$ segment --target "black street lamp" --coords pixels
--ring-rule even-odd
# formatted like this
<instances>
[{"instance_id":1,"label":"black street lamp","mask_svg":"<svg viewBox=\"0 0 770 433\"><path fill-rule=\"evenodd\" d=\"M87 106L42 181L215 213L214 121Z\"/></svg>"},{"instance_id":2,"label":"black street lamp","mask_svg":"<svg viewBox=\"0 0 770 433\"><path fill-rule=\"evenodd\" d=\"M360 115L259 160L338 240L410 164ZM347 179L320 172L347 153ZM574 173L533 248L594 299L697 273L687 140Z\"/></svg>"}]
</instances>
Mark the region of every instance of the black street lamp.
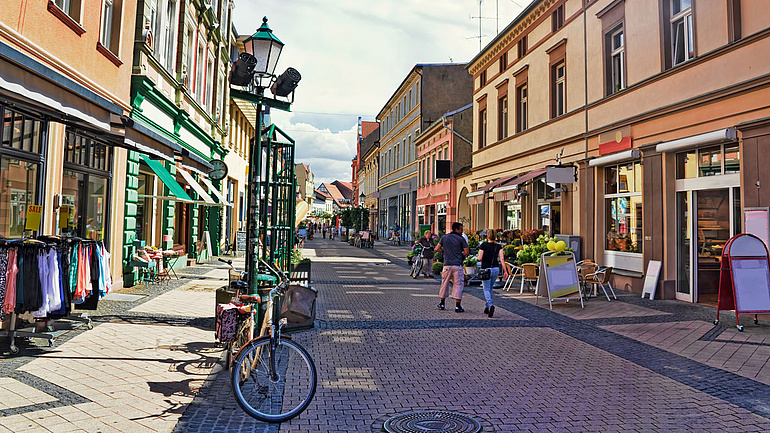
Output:
<instances>
[{"instance_id":1,"label":"black street lamp","mask_svg":"<svg viewBox=\"0 0 770 433\"><path fill-rule=\"evenodd\" d=\"M284 44L274 35L267 23L267 17L264 17L261 27L244 41L244 50L233 65L230 76L230 84L247 87L249 91L236 89L231 89L231 97L248 101L256 104L257 119L254 139L250 142L248 176L247 183L249 187L247 198L247 229L248 247L246 253L246 265L249 279L249 293L253 294L257 293L257 281L259 250L259 241L262 240L262 256L267 258L268 250L268 243L277 241L269 238L267 230L268 210L267 201L269 196L267 174L261 173L262 159L261 149L262 129L262 113L263 105L283 110L289 111L291 102L265 97L265 89L269 87L275 96L282 97L293 96L293 92L301 78L300 73L291 67L279 77L274 72ZM256 206L261 197L262 203Z\"/></svg>"},{"instance_id":2,"label":"black street lamp","mask_svg":"<svg viewBox=\"0 0 770 433\"><path fill-rule=\"evenodd\" d=\"M361 216L360 231L364 230L363 224L364 226L364 209L363 205L365 200L365 194L362 192L359 197L359 204Z\"/></svg>"}]
</instances>

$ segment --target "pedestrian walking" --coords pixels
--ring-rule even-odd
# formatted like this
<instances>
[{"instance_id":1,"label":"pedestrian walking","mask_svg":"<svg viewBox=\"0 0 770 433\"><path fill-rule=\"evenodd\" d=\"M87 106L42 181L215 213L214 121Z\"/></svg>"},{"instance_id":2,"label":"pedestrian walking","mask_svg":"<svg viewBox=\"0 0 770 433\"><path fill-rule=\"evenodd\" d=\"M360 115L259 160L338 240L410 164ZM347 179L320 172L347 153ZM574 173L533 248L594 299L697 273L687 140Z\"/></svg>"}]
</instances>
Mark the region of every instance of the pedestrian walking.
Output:
<instances>
[{"instance_id":1,"label":"pedestrian walking","mask_svg":"<svg viewBox=\"0 0 770 433\"><path fill-rule=\"evenodd\" d=\"M322 233L323 239L326 239L326 226L324 225L322 229Z\"/></svg>"},{"instance_id":2,"label":"pedestrian walking","mask_svg":"<svg viewBox=\"0 0 770 433\"><path fill-rule=\"evenodd\" d=\"M441 284L439 293L440 299L438 306L441 310L445 310L445 300L449 294L449 286L452 285L452 298L454 298L456 303L455 311L459 313L464 312L461 302L464 285L464 275L462 265L464 257L469 255L469 247L467 241L462 237L463 229L463 225L457 221L452 224L452 231L441 238L436 250L444 255L444 264L441 275Z\"/></svg>"},{"instance_id":3,"label":"pedestrian walking","mask_svg":"<svg viewBox=\"0 0 770 433\"><path fill-rule=\"evenodd\" d=\"M432 267L434 255L434 248L433 241L430 230L425 230L424 236L419 239L417 243L423 247L423 263L422 265L423 273L426 277L433 278L434 276Z\"/></svg>"},{"instance_id":4,"label":"pedestrian walking","mask_svg":"<svg viewBox=\"0 0 770 433\"><path fill-rule=\"evenodd\" d=\"M482 272L487 269L489 270L490 278L486 279L482 278L483 289L486 302L484 313L492 319L495 309L492 298L492 292L493 286L499 275L501 264L504 272L504 279L508 278L508 270L505 261L502 246L496 243L496 233L494 229L489 229L486 233L487 238L479 247L478 259L481 263Z\"/></svg>"}]
</instances>

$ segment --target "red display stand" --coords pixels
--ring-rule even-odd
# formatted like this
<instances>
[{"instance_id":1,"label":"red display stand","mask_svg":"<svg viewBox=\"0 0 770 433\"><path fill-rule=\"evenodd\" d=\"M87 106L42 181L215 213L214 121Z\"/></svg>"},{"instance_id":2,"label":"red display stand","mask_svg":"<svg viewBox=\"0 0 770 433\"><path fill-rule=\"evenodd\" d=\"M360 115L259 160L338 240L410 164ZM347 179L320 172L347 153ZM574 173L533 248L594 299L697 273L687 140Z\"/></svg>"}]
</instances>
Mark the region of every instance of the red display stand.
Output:
<instances>
[{"instance_id":1,"label":"red display stand","mask_svg":"<svg viewBox=\"0 0 770 433\"><path fill-rule=\"evenodd\" d=\"M740 314L754 314L754 324L758 323L757 314L770 314L770 263L768 250L763 241L756 236L744 233L731 237L725 245L722 253L719 286L719 295L717 307L717 318L713 324L717 325L719 321L719 311L735 310L737 330L743 331L743 327L739 323L738 318Z\"/></svg>"}]
</instances>

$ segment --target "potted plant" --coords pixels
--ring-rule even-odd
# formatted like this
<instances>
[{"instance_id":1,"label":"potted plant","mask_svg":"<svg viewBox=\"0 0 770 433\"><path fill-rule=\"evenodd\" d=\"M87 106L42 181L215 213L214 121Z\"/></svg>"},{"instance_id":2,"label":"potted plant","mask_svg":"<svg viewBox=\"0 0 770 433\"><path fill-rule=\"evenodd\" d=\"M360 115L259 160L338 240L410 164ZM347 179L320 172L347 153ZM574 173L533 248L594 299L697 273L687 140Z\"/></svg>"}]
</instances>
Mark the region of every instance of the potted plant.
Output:
<instances>
[{"instance_id":1,"label":"potted plant","mask_svg":"<svg viewBox=\"0 0 770 433\"><path fill-rule=\"evenodd\" d=\"M300 273L307 273L307 281L310 282L311 271L311 267L312 261L308 258L304 258L301 253L301 249L295 247L292 252L291 263L291 274L295 274L295 276Z\"/></svg>"},{"instance_id":2,"label":"potted plant","mask_svg":"<svg viewBox=\"0 0 770 433\"><path fill-rule=\"evenodd\" d=\"M465 274L468 275L472 275L476 272L476 268L478 261L477 257L475 256L468 256L463 262L463 266Z\"/></svg>"}]
</instances>

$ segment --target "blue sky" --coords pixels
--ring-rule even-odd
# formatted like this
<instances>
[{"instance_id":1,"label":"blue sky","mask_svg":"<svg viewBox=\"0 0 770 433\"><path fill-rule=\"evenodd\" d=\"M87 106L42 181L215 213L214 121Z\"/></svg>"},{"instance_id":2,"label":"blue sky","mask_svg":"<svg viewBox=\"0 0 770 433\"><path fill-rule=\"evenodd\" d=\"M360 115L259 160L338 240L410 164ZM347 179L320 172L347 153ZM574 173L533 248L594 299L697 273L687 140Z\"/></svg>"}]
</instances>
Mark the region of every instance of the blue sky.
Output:
<instances>
[{"instance_id":1,"label":"blue sky","mask_svg":"<svg viewBox=\"0 0 770 433\"><path fill-rule=\"evenodd\" d=\"M349 181L351 175L350 162L355 155L357 118L372 120L414 65L420 63L467 62L479 52L479 19L479 4L477 0L289 0L274 1L237 0L234 11L234 22L239 34L251 34L259 27L263 16L267 16L273 33L285 44L277 69L278 74L290 66L300 71L303 77L296 91L292 113L273 111L271 120L297 141L296 161L311 165L317 183L339 180ZM496 34L495 8L499 9L499 28L503 30L530 0L484 0L482 4L482 42L485 46Z\"/></svg>"}]
</instances>

